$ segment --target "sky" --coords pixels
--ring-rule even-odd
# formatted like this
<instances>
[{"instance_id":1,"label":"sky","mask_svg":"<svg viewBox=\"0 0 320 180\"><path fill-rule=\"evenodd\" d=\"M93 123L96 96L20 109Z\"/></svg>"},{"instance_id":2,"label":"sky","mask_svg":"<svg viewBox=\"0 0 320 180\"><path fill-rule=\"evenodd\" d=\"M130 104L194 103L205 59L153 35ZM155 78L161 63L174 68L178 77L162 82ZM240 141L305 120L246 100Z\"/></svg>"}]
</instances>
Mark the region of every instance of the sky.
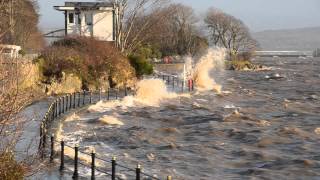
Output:
<instances>
[{"instance_id":1,"label":"sky","mask_svg":"<svg viewBox=\"0 0 320 180\"><path fill-rule=\"evenodd\" d=\"M304 27L315 27L320 26L320 0L171 0L174 2L181 3L193 7L199 17L203 16L209 7L214 7L222 10L240 19L254 32L266 30L303 28ZM62 12L55 11L53 8L54 5L63 5L65 0L38 0L40 8L39 12L41 16L40 21L40 27L44 32L64 27L64 17ZM89 2L93 0L85 0Z\"/></svg>"}]
</instances>

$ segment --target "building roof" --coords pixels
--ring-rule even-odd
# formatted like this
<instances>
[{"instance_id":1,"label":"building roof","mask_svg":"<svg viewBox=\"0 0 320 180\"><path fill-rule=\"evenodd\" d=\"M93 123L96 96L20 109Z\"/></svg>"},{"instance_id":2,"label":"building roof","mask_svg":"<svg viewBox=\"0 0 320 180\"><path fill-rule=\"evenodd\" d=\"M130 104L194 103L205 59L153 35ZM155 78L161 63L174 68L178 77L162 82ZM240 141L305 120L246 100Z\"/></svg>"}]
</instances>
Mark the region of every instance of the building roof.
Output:
<instances>
[{"instance_id":1,"label":"building roof","mask_svg":"<svg viewBox=\"0 0 320 180\"><path fill-rule=\"evenodd\" d=\"M113 3L107 2L65 2L65 6L70 7L91 7L89 8L98 7L113 7Z\"/></svg>"},{"instance_id":2,"label":"building roof","mask_svg":"<svg viewBox=\"0 0 320 180\"><path fill-rule=\"evenodd\" d=\"M113 8L114 6L114 4L109 2L65 2L65 5L63 6L54 6L55 9L58 10L62 11L67 10L73 10L77 9L84 10L105 10L107 8Z\"/></svg>"}]
</instances>

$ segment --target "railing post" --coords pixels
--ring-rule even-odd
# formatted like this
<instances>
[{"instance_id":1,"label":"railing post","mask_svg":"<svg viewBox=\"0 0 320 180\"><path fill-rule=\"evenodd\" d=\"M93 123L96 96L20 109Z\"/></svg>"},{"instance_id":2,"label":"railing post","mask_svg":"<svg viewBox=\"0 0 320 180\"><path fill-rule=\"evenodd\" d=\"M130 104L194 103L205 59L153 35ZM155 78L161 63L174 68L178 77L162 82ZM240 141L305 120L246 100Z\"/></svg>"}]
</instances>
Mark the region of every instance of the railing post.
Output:
<instances>
[{"instance_id":1,"label":"railing post","mask_svg":"<svg viewBox=\"0 0 320 180\"><path fill-rule=\"evenodd\" d=\"M110 98L110 88L108 88L107 95L107 99L109 102Z\"/></svg>"},{"instance_id":2,"label":"railing post","mask_svg":"<svg viewBox=\"0 0 320 180\"><path fill-rule=\"evenodd\" d=\"M175 83L175 81L174 83L175 79L176 78L172 77L172 86L174 91Z\"/></svg>"},{"instance_id":3,"label":"railing post","mask_svg":"<svg viewBox=\"0 0 320 180\"><path fill-rule=\"evenodd\" d=\"M94 150L91 154L91 180L95 180L95 153Z\"/></svg>"},{"instance_id":4,"label":"railing post","mask_svg":"<svg viewBox=\"0 0 320 180\"><path fill-rule=\"evenodd\" d=\"M61 147L60 162L60 171L64 170L64 141L61 141L60 143Z\"/></svg>"},{"instance_id":5,"label":"railing post","mask_svg":"<svg viewBox=\"0 0 320 180\"><path fill-rule=\"evenodd\" d=\"M61 114L61 110L62 112L61 108L62 104L61 106L62 103L61 100L61 96L59 99L59 117Z\"/></svg>"},{"instance_id":6,"label":"railing post","mask_svg":"<svg viewBox=\"0 0 320 180\"><path fill-rule=\"evenodd\" d=\"M116 178L116 157L113 157L112 160L112 175L111 173L112 180L115 180Z\"/></svg>"},{"instance_id":7,"label":"railing post","mask_svg":"<svg viewBox=\"0 0 320 180\"><path fill-rule=\"evenodd\" d=\"M140 164L138 164L136 170L136 180L140 180L141 168Z\"/></svg>"},{"instance_id":8,"label":"railing post","mask_svg":"<svg viewBox=\"0 0 320 180\"><path fill-rule=\"evenodd\" d=\"M47 116L45 116L45 121L43 123L43 130L42 139L43 137L42 144L42 153L43 151L42 157L45 157L45 152L46 138L46 120Z\"/></svg>"},{"instance_id":9,"label":"railing post","mask_svg":"<svg viewBox=\"0 0 320 180\"><path fill-rule=\"evenodd\" d=\"M162 75L162 78L164 82L165 80L165 75Z\"/></svg>"},{"instance_id":10,"label":"railing post","mask_svg":"<svg viewBox=\"0 0 320 180\"><path fill-rule=\"evenodd\" d=\"M192 81L192 91L194 91L194 80L190 80Z\"/></svg>"},{"instance_id":11,"label":"railing post","mask_svg":"<svg viewBox=\"0 0 320 180\"><path fill-rule=\"evenodd\" d=\"M81 94L81 92L77 92L79 93L78 100L78 107L80 107Z\"/></svg>"},{"instance_id":12,"label":"railing post","mask_svg":"<svg viewBox=\"0 0 320 180\"><path fill-rule=\"evenodd\" d=\"M182 80L182 92L184 92L184 80Z\"/></svg>"},{"instance_id":13,"label":"railing post","mask_svg":"<svg viewBox=\"0 0 320 180\"><path fill-rule=\"evenodd\" d=\"M171 83L170 82L170 76L168 76L167 80L167 84Z\"/></svg>"},{"instance_id":14,"label":"railing post","mask_svg":"<svg viewBox=\"0 0 320 180\"><path fill-rule=\"evenodd\" d=\"M90 91L90 93L89 104L92 104L92 91Z\"/></svg>"},{"instance_id":15,"label":"railing post","mask_svg":"<svg viewBox=\"0 0 320 180\"><path fill-rule=\"evenodd\" d=\"M81 104L85 105L85 96L86 92L87 91L83 90L83 103Z\"/></svg>"},{"instance_id":16,"label":"railing post","mask_svg":"<svg viewBox=\"0 0 320 180\"><path fill-rule=\"evenodd\" d=\"M74 148L75 152L74 159L74 168L73 179L78 179L78 150L79 146L77 144Z\"/></svg>"},{"instance_id":17,"label":"railing post","mask_svg":"<svg viewBox=\"0 0 320 180\"><path fill-rule=\"evenodd\" d=\"M55 152L54 147L54 136L52 133L50 140L51 138L51 147L50 160L51 164L53 162L54 154L54 150Z\"/></svg>"},{"instance_id":18,"label":"railing post","mask_svg":"<svg viewBox=\"0 0 320 180\"><path fill-rule=\"evenodd\" d=\"M124 91L125 89L125 96L128 96L127 87L125 85L124 89L125 87Z\"/></svg>"},{"instance_id":19,"label":"railing post","mask_svg":"<svg viewBox=\"0 0 320 180\"><path fill-rule=\"evenodd\" d=\"M73 101L73 107L75 110L76 100L76 92L74 92L73 95L74 99L73 97L74 100Z\"/></svg>"},{"instance_id":20,"label":"railing post","mask_svg":"<svg viewBox=\"0 0 320 180\"><path fill-rule=\"evenodd\" d=\"M62 113L66 112L65 111L65 96L63 96L62 99Z\"/></svg>"},{"instance_id":21,"label":"railing post","mask_svg":"<svg viewBox=\"0 0 320 180\"><path fill-rule=\"evenodd\" d=\"M72 107L72 94L73 93L69 94L70 100L69 107L69 111Z\"/></svg>"},{"instance_id":22,"label":"railing post","mask_svg":"<svg viewBox=\"0 0 320 180\"><path fill-rule=\"evenodd\" d=\"M56 99L55 106L55 112L56 110L55 114L55 118L59 117L58 116L58 99Z\"/></svg>"},{"instance_id":23,"label":"railing post","mask_svg":"<svg viewBox=\"0 0 320 180\"><path fill-rule=\"evenodd\" d=\"M65 102L66 106L65 108L67 113L68 110L69 102L69 95L67 93L66 98L66 104Z\"/></svg>"},{"instance_id":24,"label":"railing post","mask_svg":"<svg viewBox=\"0 0 320 180\"><path fill-rule=\"evenodd\" d=\"M101 101L101 91L102 91L100 87L99 89L99 101Z\"/></svg>"}]
</instances>

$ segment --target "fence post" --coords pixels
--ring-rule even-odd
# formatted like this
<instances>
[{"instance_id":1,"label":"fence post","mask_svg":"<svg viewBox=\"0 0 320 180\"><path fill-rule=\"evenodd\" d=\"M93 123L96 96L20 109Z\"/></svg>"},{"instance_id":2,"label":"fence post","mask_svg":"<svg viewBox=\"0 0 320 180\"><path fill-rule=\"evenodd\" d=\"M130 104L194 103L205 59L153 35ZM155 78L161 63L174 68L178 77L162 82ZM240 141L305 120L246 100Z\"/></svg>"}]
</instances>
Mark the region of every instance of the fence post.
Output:
<instances>
[{"instance_id":1,"label":"fence post","mask_svg":"<svg viewBox=\"0 0 320 180\"><path fill-rule=\"evenodd\" d=\"M100 87L99 89L99 101L101 101L101 93L102 89Z\"/></svg>"},{"instance_id":2,"label":"fence post","mask_svg":"<svg viewBox=\"0 0 320 180\"><path fill-rule=\"evenodd\" d=\"M78 179L78 150L79 146L77 144L74 148L75 152L74 161L74 168L73 179Z\"/></svg>"},{"instance_id":3,"label":"fence post","mask_svg":"<svg viewBox=\"0 0 320 180\"><path fill-rule=\"evenodd\" d=\"M167 176L167 180L172 180L172 177L171 176Z\"/></svg>"},{"instance_id":4,"label":"fence post","mask_svg":"<svg viewBox=\"0 0 320 180\"><path fill-rule=\"evenodd\" d=\"M83 90L83 105L85 105L85 96L86 92L87 91Z\"/></svg>"},{"instance_id":5,"label":"fence post","mask_svg":"<svg viewBox=\"0 0 320 180\"><path fill-rule=\"evenodd\" d=\"M136 180L140 180L141 168L140 164L138 164L136 170Z\"/></svg>"},{"instance_id":6,"label":"fence post","mask_svg":"<svg viewBox=\"0 0 320 180\"><path fill-rule=\"evenodd\" d=\"M70 97L69 110L72 108L72 93L70 93L69 96Z\"/></svg>"},{"instance_id":7,"label":"fence post","mask_svg":"<svg viewBox=\"0 0 320 180\"><path fill-rule=\"evenodd\" d=\"M59 114L58 114L60 117L61 113L61 102L62 104L61 100L61 96L58 101L59 101Z\"/></svg>"},{"instance_id":8,"label":"fence post","mask_svg":"<svg viewBox=\"0 0 320 180\"><path fill-rule=\"evenodd\" d=\"M60 171L64 170L64 141L61 141L60 143L61 147L60 162Z\"/></svg>"},{"instance_id":9,"label":"fence post","mask_svg":"<svg viewBox=\"0 0 320 180\"><path fill-rule=\"evenodd\" d=\"M51 147L50 160L51 164L53 162L54 154L54 150L55 152L54 147L54 136L52 133L51 138Z\"/></svg>"},{"instance_id":10,"label":"fence post","mask_svg":"<svg viewBox=\"0 0 320 180\"><path fill-rule=\"evenodd\" d=\"M63 96L62 99L62 113L64 113L65 109L65 96Z\"/></svg>"},{"instance_id":11,"label":"fence post","mask_svg":"<svg viewBox=\"0 0 320 180\"><path fill-rule=\"evenodd\" d=\"M89 104L92 104L92 91L90 91L90 99Z\"/></svg>"},{"instance_id":12,"label":"fence post","mask_svg":"<svg viewBox=\"0 0 320 180\"><path fill-rule=\"evenodd\" d=\"M73 95L74 98L73 103L73 107L75 110L76 98L76 92L74 92Z\"/></svg>"},{"instance_id":13,"label":"fence post","mask_svg":"<svg viewBox=\"0 0 320 180\"><path fill-rule=\"evenodd\" d=\"M78 93L79 93L78 100L78 107L80 107L81 94L80 90Z\"/></svg>"},{"instance_id":14,"label":"fence post","mask_svg":"<svg viewBox=\"0 0 320 180\"><path fill-rule=\"evenodd\" d=\"M171 83L170 82L170 76L168 76L167 80L167 84Z\"/></svg>"},{"instance_id":15,"label":"fence post","mask_svg":"<svg viewBox=\"0 0 320 180\"><path fill-rule=\"evenodd\" d=\"M107 95L107 99L109 102L110 98L110 88L108 88Z\"/></svg>"},{"instance_id":16,"label":"fence post","mask_svg":"<svg viewBox=\"0 0 320 180\"><path fill-rule=\"evenodd\" d=\"M164 82L165 80L165 75L162 75L162 78Z\"/></svg>"},{"instance_id":17,"label":"fence post","mask_svg":"<svg viewBox=\"0 0 320 180\"><path fill-rule=\"evenodd\" d=\"M182 92L184 92L184 80L182 80Z\"/></svg>"},{"instance_id":18,"label":"fence post","mask_svg":"<svg viewBox=\"0 0 320 180\"><path fill-rule=\"evenodd\" d=\"M56 99L55 104L55 118L59 117L58 116L58 99Z\"/></svg>"},{"instance_id":19,"label":"fence post","mask_svg":"<svg viewBox=\"0 0 320 180\"><path fill-rule=\"evenodd\" d=\"M46 138L46 120L45 120L43 123L43 130L42 139L43 137L42 144L42 149L43 153L42 155L43 159L45 156L45 152ZM48 119L47 118L47 114L45 117L45 119Z\"/></svg>"},{"instance_id":20,"label":"fence post","mask_svg":"<svg viewBox=\"0 0 320 180\"><path fill-rule=\"evenodd\" d=\"M194 91L194 80L192 80L192 91Z\"/></svg>"},{"instance_id":21,"label":"fence post","mask_svg":"<svg viewBox=\"0 0 320 180\"><path fill-rule=\"evenodd\" d=\"M125 91L125 96L129 95L128 94L126 85L124 88L126 89L124 89Z\"/></svg>"},{"instance_id":22,"label":"fence post","mask_svg":"<svg viewBox=\"0 0 320 180\"><path fill-rule=\"evenodd\" d=\"M175 83L175 81L174 83L175 79L176 78L172 77L172 86L174 91Z\"/></svg>"},{"instance_id":23,"label":"fence post","mask_svg":"<svg viewBox=\"0 0 320 180\"><path fill-rule=\"evenodd\" d=\"M66 113L68 111L69 101L69 95L67 93L66 98L66 104L65 102L66 106Z\"/></svg>"},{"instance_id":24,"label":"fence post","mask_svg":"<svg viewBox=\"0 0 320 180\"><path fill-rule=\"evenodd\" d=\"M116 99L118 99L118 88L115 92L116 93L115 96L116 94Z\"/></svg>"},{"instance_id":25,"label":"fence post","mask_svg":"<svg viewBox=\"0 0 320 180\"><path fill-rule=\"evenodd\" d=\"M95 180L95 153L96 152L92 151L91 156L91 180Z\"/></svg>"},{"instance_id":26,"label":"fence post","mask_svg":"<svg viewBox=\"0 0 320 180\"><path fill-rule=\"evenodd\" d=\"M115 180L116 178L116 159L115 155L112 159L112 180Z\"/></svg>"}]
</instances>

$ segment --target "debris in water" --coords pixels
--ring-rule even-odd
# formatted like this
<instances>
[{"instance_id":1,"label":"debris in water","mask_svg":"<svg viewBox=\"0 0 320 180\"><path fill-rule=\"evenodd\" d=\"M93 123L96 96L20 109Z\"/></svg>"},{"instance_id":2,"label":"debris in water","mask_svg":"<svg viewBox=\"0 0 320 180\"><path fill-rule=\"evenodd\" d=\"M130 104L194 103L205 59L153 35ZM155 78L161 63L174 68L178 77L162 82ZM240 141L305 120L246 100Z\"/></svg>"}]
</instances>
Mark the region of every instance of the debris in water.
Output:
<instances>
[{"instance_id":1,"label":"debris in water","mask_svg":"<svg viewBox=\"0 0 320 180\"><path fill-rule=\"evenodd\" d=\"M116 118L111 116L104 115L106 116L101 117L99 120L99 121L109 125L117 125L121 126L125 124Z\"/></svg>"}]
</instances>

